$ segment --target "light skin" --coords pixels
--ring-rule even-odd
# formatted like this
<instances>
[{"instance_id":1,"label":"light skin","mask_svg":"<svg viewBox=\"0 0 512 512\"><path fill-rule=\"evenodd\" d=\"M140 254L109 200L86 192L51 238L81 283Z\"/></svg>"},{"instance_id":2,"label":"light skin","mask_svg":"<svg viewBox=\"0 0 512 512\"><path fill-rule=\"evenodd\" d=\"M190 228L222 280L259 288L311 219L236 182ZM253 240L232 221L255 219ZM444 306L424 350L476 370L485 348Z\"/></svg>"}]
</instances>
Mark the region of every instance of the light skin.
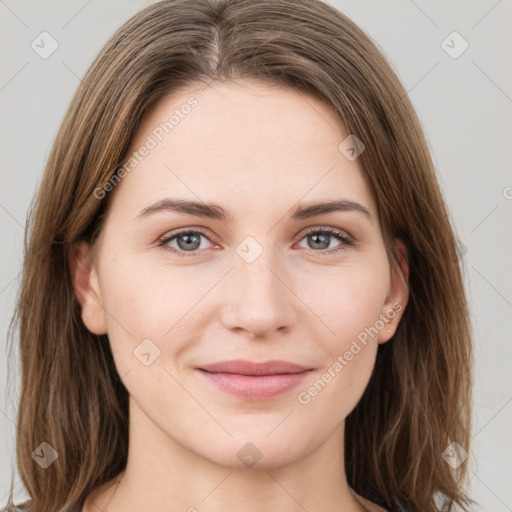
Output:
<instances>
[{"instance_id":1,"label":"light skin","mask_svg":"<svg viewBox=\"0 0 512 512\"><path fill-rule=\"evenodd\" d=\"M73 281L85 325L94 334L108 334L117 369L130 395L130 437L127 467L117 488L113 479L90 495L82 511L240 511L276 510L286 512L338 510L348 512L380 509L366 500L357 500L347 483L343 458L345 417L354 409L369 382L379 345L392 338L408 301L408 288L401 274L391 271L378 221L377 210L359 160L350 161L337 147L349 135L328 104L294 90L246 79L180 89L159 102L143 119L128 153L141 147L155 128L193 95L199 104L120 181L115 188L94 258L88 258L89 245L80 242L71 258ZM197 375L198 366L230 359L246 359L259 362L280 359L315 368L300 386L268 400L246 400L221 391ZM349 348L358 335L384 316L388 321L345 366L306 405L298 400L298 393L309 389ZM138 218L141 211L167 197L217 204L230 212L234 218L221 220L164 209ZM334 211L296 220L290 215L296 207L343 198L366 207L372 219L357 210ZM133 353L148 338L161 354L147 367ZM236 453L250 441L262 456L251 468ZM203 230L191 240L183 235L167 242L168 252L157 241L177 230ZM259 248L262 253L250 264L236 248ZM320 230L330 228L354 240L352 246ZM397 239L397 246L406 258L406 247ZM404 258L401 267L407 280L408 272ZM258 245L244 245L251 236Z\"/></svg>"}]
</instances>

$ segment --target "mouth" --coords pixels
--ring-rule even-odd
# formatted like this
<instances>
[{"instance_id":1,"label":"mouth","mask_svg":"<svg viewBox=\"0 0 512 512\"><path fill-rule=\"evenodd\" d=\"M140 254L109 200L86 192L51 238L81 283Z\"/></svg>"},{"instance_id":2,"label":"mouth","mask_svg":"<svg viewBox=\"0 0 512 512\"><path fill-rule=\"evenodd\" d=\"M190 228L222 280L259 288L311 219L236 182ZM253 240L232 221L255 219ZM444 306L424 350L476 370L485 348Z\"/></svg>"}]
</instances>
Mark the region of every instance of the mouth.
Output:
<instances>
[{"instance_id":1,"label":"mouth","mask_svg":"<svg viewBox=\"0 0 512 512\"><path fill-rule=\"evenodd\" d=\"M265 363L258 363L242 360L220 362L209 365L204 365L200 368L196 368L196 372L203 378L218 389L225 392L247 400L265 400L281 395L299 385L314 369L286 361L272 361Z\"/></svg>"}]
</instances>

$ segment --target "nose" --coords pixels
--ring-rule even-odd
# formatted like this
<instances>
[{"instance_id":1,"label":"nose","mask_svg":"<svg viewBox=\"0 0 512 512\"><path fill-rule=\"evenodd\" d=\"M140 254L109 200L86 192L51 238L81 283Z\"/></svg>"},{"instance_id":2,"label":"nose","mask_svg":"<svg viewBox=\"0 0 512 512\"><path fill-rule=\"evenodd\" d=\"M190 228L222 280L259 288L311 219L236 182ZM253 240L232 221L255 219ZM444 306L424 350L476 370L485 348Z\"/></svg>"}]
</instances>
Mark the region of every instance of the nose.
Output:
<instances>
[{"instance_id":1,"label":"nose","mask_svg":"<svg viewBox=\"0 0 512 512\"><path fill-rule=\"evenodd\" d=\"M296 321L298 316L296 306L299 301L293 290L293 280L285 268L272 253L270 249L265 248L262 253L255 261L249 262L235 254L233 261L234 268L229 273L225 281L223 290L225 297L221 314L221 320L225 327L231 330L248 332L253 338L266 338L271 336L274 331L286 332Z\"/></svg>"}]
</instances>

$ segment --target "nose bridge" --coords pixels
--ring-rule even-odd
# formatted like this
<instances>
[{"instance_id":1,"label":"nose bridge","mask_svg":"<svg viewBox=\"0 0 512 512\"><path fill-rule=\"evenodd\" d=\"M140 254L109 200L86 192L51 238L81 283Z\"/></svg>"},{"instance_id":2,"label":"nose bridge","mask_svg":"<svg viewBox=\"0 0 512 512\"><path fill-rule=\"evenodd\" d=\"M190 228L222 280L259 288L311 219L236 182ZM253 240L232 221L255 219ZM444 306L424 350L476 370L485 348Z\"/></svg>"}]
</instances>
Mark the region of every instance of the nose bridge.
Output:
<instances>
[{"instance_id":1,"label":"nose bridge","mask_svg":"<svg viewBox=\"0 0 512 512\"><path fill-rule=\"evenodd\" d=\"M244 298L250 302L257 302L261 300L269 305L278 298L282 296L284 291L282 282L277 278L275 274L280 272L279 256L274 249L268 245L264 246L257 240L253 236L248 236L236 248L237 257L234 263L236 277L240 282L240 286L239 290Z\"/></svg>"},{"instance_id":2,"label":"nose bridge","mask_svg":"<svg viewBox=\"0 0 512 512\"><path fill-rule=\"evenodd\" d=\"M270 247L265 246L254 237L248 236L236 247L232 269L227 286L229 292L224 317L225 325L231 328L238 327L250 331L262 333L291 325L295 318L294 312L293 295L284 283L288 280L283 272L279 254Z\"/></svg>"}]
</instances>

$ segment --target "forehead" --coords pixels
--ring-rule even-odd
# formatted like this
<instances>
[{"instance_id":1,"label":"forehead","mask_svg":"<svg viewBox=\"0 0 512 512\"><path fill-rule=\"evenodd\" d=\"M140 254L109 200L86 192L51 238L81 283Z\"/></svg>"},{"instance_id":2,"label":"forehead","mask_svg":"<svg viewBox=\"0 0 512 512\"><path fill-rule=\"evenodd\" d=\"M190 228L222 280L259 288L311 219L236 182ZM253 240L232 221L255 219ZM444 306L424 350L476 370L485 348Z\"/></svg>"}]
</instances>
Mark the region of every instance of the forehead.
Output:
<instances>
[{"instance_id":1,"label":"forehead","mask_svg":"<svg viewBox=\"0 0 512 512\"><path fill-rule=\"evenodd\" d=\"M207 86L199 84L182 88L173 92L157 103L143 118L129 148L126 167L130 169L115 192L124 196L123 203L142 208L149 201L169 196L227 203L235 210L237 204L242 209L253 209L262 204L279 204L320 199L346 198L365 203L369 210L375 213L364 171L358 160L350 161L338 147L349 135L333 107L310 95L291 88L245 79L223 82L214 81ZM138 158L130 167L128 157L138 153Z\"/></svg>"}]
</instances>

